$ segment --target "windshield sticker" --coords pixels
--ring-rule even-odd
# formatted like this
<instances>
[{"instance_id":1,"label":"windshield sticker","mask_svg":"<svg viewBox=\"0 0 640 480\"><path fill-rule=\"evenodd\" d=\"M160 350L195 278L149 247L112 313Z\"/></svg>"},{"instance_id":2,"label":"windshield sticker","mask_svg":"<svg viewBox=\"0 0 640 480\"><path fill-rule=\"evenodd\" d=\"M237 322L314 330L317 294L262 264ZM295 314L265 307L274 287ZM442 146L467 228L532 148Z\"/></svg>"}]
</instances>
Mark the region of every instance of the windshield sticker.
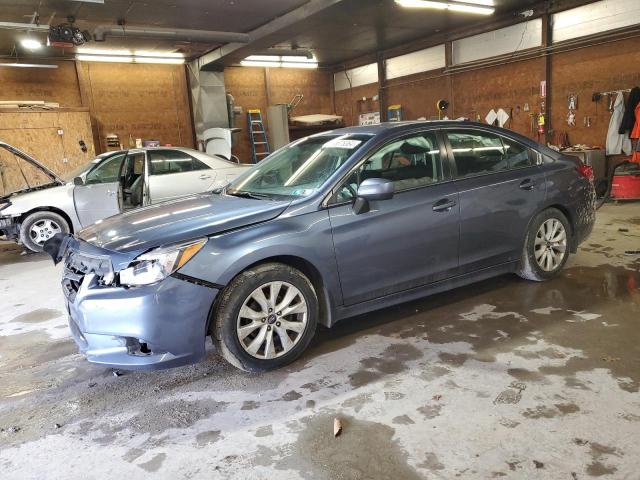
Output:
<instances>
[{"instance_id":1,"label":"windshield sticker","mask_svg":"<svg viewBox=\"0 0 640 480\"><path fill-rule=\"evenodd\" d=\"M326 148L333 148L354 149L363 142L360 140L356 140L342 139L338 138L328 142L323 146Z\"/></svg>"}]
</instances>

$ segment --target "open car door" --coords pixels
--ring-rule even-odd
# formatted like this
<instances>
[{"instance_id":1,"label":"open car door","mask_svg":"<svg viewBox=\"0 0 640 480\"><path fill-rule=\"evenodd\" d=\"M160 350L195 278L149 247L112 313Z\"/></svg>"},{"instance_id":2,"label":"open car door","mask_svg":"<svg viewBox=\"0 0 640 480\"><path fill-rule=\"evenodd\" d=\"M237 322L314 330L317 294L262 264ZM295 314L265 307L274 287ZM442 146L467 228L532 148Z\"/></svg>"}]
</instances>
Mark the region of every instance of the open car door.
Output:
<instances>
[{"instance_id":1,"label":"open car door","mask_svg":"<svg viewBox=\"0 0 640 480\"><path fill-rule=\"evenodd\" d=\"M83 184L76 184L73 191L76 211L83 227L90 225L104 218L115 215L121 212L120 197L120 172L126 154L110 157L97 165L87 174Z\"/></svg>"}]
</instances>

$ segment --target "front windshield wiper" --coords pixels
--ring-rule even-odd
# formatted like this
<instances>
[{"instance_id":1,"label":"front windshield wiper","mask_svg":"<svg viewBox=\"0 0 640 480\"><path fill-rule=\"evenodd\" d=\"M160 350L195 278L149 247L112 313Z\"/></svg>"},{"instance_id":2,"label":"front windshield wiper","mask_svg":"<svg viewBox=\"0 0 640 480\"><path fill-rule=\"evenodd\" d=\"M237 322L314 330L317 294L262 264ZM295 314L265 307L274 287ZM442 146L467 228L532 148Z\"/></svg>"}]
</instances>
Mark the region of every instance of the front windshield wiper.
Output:
<instances>
[{"instance_id":1,"label":"front windshield wiper","mask_svg":"<svg viewBox=\"0 0 640 480\"><path fill-rule=\"evenodd\" d=\"M271 200L272 198L270 195L252 192L246 191L232 191L234 192L227 191L226 193L229 195L238 197L243 198L247 198L261 200L267 199Z\"/></svg>"}]
</instances>

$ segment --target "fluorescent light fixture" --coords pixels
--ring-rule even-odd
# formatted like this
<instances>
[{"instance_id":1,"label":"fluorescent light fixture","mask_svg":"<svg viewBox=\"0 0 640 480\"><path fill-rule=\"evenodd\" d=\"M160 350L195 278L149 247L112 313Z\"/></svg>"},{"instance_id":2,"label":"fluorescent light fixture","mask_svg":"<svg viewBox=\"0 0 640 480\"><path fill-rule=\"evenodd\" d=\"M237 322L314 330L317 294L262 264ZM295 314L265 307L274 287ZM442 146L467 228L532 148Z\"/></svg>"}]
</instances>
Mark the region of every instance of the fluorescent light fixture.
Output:
<instances>
[{"instance_id":1,"label":"fluorescent light fixture","mask_svg":"<svg viewBox=\"0 0 640 480\"><path fill-rule=\"evenodd\" d=\"M76 56L76 59L80 61L110 62L133 63L134 60L133 57L124 56L94 55L87 55L81 54Z\"/></svg>"},{"instance_id":2,"label":"fluorescent light fixture","mask_svg":"<svg viewBox=\"0 0 640 480\"><path fill-rule=\"evenodd\" d=\"M20 41L21 46L29 50L37 50L41 49L43 45L39 40L31 38L25 38Z\"/></svg>"},{"instance_id":3,"label":"fluorescent light fixture","mask_svg":"<svg viewBox=\"0 0 640 480\"><path fill-rule=\"evenodd\" d=\"M287 68L318 68L318 61L314 58L307 58L296 56L264 55L250 55L240 62L240 66L264 67Z\"/></svg>"},{"instance_id":4,"label":"fluorescent light fixture","mask_svg":"<svg viewBox=\"0 0 640 480\"><path fill-rule=\"evenodd\" d=\"M123 49L117 50L86 48L82 47L77 49L77 54L76 59L82 61L112 62L131 63L160 64L182 64L185 62L183 54L172 52L134 51Z\"/></svg>"},{"instance_id":5,"label":"fluorescent light fixture","mask_svg":"<svg viewBox=\"0 0 640 480\"><path fill-rule=\"evenodd\" d=\"M133 51L126 49L99 49L84 47L80 47L75 51L79 54L86 55L97 55L118 56L122 55L123 56L131 56Z\"/></svg>"},{"instance_id":6,"label":"fluorescent light fixture","mask_svg":"<svg viewBox=\"0 0 640 480\"><path fill-rule=\"evenodd\" d=\"M178 58L183 59L185 56L181 53L175 52L169 52L147 51L143 51L137 50L133 52L136 57L143 57L166 58Z\"/></svg>"},{"instance_id":7,"label":"fluorescent light fixture","mask_svg":"<svg viewBox=\"0 0 640 480\"><path fill-rule=\"evenodd\" d=\"M458 12L485 15L490 15L494 13L493 0L471 0L462 2L450 1L414 0L394 0L399 5L408 8L425 8L443 10L448 10Z\"/></svg>"},{"instance_id":8,"label":"fluorescent light fixture","mask_svg":"<svg viewBox=\"0 0 640 480\"><path fill-rule=\"evenodd\" d=\"M17 63L0 63L0 67L4 67L27 68L42 68L57 69L59 65L49 64L39 64Z\"/></svg>"},{"instance_id":9,"label":"fluorescent light fixture","mask_svg":"<svg viewBox=\"0 0 640 480\"><path fill-rule=\"evenodd\" d=\"M144 57L140 57L136 56L134 59L135 63L140 63L163 64L184 64L185 60L182 58L162 58Z\"/></svg>"}]
</instances>

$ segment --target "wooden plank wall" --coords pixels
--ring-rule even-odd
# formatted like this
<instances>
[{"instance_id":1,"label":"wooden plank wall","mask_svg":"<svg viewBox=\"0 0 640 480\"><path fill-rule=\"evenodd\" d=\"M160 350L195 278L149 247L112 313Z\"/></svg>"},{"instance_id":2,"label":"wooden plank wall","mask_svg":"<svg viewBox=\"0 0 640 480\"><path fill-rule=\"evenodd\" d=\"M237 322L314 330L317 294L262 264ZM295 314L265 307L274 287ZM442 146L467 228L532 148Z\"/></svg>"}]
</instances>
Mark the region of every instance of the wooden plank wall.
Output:
<instances>
[{"instance_id":1,"label":"wooden plank wall","mask_svg":"<svg viewBox=\"0 0 640 480\"><path fill-rule=\"evenodd\" d=\"M268 130L268 120L266 113L268 105L272 105L289 102L295 94L300 93L304 95L304 99L291 115L295 116L319 113L328 114L334 113L331 98L331 74L327 72L313 69L296 69L245 67L229 67L224 70L226 91L233 95L236 106L242 107L243 113L236 116L236 125L243 130L237 136L237 142L232 152L244 163L249 163L251 159L249 138L247 133L246 114L247 109L261 109Z\"/></svg>"},{"instance_id":2,"label":"wooden plank wall","mask_svg":"<svg viewBox=\"0 0 640 480\"><path fill-rule=\"evenodd\" d=\"M436 71L393 79L386 85L387 104L402 104L405 120L413 120L420 117L437 118L435 103L440 97L450 101L450 107L446 114L451 118L462 116L473 118L478 114L483 119L491 108L503 108L509 112L513 110L512 122L506 126L537 140L537 132L532 130L530 112L540 112L540 81L544 79L544 58L538 58L449 75ZM582 48L570 52L554 54L551 61L551 83L548 88L552 99L551 121L555 132L567 132L571 143L582 143L604 145L611 112L606 111L606 98L597 104L591 101L592 92L629 88L640 85L640 38L630 38L625 40ZM370 84L335 93L337 114L344 115L347 126L357 124L360 97L376 95L378 84ZM571 93L578 93L579 101L575 126L567 126L567 96ZM592 127L584 127L583 116L591 116ZM524 112L524 103L529 103L530 113Z\"/></svg>"},{"instance_id":3,"label":"wooden plank wall","mask_svg":"<svg viewBox=\"0 0 640 480\"><path fill-rule=\"evenodd\" d=\"M635 86L640 87L640 37L625 40L591 47L554 55L552 73L552 112L555 128L567 131L571 142L590 144L596 142L604 145L611 115L607 108L607 97L596 103L591 100L593 92L598 92L631 88ZM568 94L578 94L578 108L576 112L576 126L570 127L566 124ZM592 123L591 127L585 127L583 120L585 116L591 117Z\"/></svg>"},{"instance_id":4,"label":"wooden plank wall","mask_svg":"<svg viewBox=\"0 0 640 480\"><path fill-rule=\"evenodd\" d=\"M0 68L0 100L41 100L58 103L63 107L71 108L83 106L74 62L48 62L58 64L58 69L20 68Z\"/></svg>"},{"instance_id":5,"label":"wooden plank wall","mask_svg":"<svg viewBox=\"0 0 640 480\"><path fill-rule=\"evenodd\" d=\"M81 62L79 69L79 78L86 91L88 106L91 111L100 151L106 150L106 135L116 133L126 148L129 144L129 137L158 140L163 144L193 147L194 142L187 81L183 65L126 64L116 63Z\"/></svg>"},{"instance_id":6,"label":"wooden plank wall","mask_svg":"<svg viewBox=\"0 0 640 480\"><path fill-rule=\"evenodd\" d=\"M379 102L372 99L377 96L379 92L377 83L375 84L370 84L354 87L352 89L342 90L335 92L335 105L336 115L343 115L344 125L358 125L359 115L362 113L367 113L374 112L379 110Z\"/></svg>"},{"instance_id":7,"label":"wooden plank wall","mask_svg":"<svg viewBox=\"0 0 640 480\"><path fill-rule=\"evenodd\" d=\"M86 163L95 157L90 117L88 109L62 110L39 112L33 111L29 112L13 111L0 113L0 139L24 151L44 164L59 175L63 175L80 165ZM49 178L38 170L23 163L19 164L14 157L4 149L0 149L0 170L1 174L0 194L26 187L27 183L31 186L50 182ZM84 141L88 150L83 153L79 141ZM26 183L22 175L23 173L27 179Z\"/></svg>"},{"instance_id":8,"label":"wooden plank wall","mask_svg":"<svg viewBox=\"0 0 640 480\"><path fill-rule=\"evenodd\" d=\"M160 140L164 144L194 147L194 138L185 66L179 65L123 64L113 63L60 61L57 69L0 69L0 100L42 100L60 103L63 108L89 108L96 150L100 152L106 150L105 135L112 133L118 134L125 147L129 145L129 137Z\"/></svg>"}]
</instances>

